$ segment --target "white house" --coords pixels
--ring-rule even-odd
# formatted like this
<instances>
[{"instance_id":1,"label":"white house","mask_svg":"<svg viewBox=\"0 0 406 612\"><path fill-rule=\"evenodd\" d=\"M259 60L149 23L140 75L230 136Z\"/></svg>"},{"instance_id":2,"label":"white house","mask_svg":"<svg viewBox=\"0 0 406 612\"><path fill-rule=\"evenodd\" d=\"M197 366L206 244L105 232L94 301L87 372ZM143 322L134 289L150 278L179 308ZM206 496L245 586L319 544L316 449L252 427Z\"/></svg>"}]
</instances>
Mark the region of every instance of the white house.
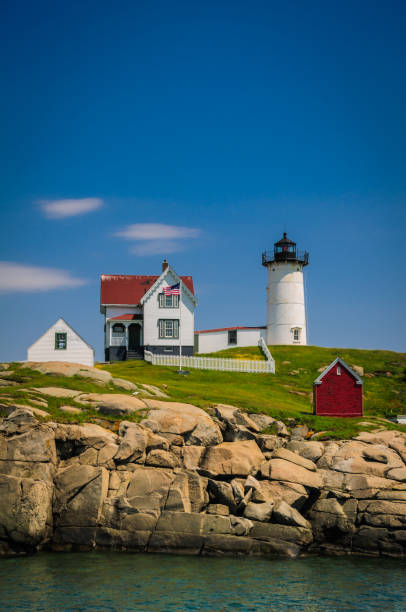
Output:
<instances>
[{"instance_id":1,"label":"white house","mask_svg":"<svg viewBox=\"0 0 406 612\"><path fill-rule=\"evenodd\" d=\"M105 316L105 360L112 361L141 358L145 349L156 354L178 354L181 342L183 355L193 355L194 345L194 312L197 302L194 292L193 280L191 276L179 276L169 265L164 259L161 276L141 275L101 275L101 291L100 312ZM164 288L180 284L180 295L165 295Z\"/></svg>"},{"instance_id":2,"label":"white house","mask_svg":"<svg viewBox=\"0 0 406 612\"><path fill-rule=\"evenodd\" d=\"M82 364L89 366L94 366L94 349L82 339L80 335L62 318L59 318L46 332L27 349L27 357L28 361L40 362L51 361L63 361Z\"/></svg>"},{"instance_id":3,"label":"white house","mask_svg":"<svg viewBox=\"0 0 406 612\"><path fill-rule=\"evenodd\" d=\"M236 327L230 327L197 331L195 333L195 353L209 353L223 350L229 348L253 346L257 346L261 336L265 341L266 335L266 326L252 327L234 326Z\"/></svg>"}]
</instances>

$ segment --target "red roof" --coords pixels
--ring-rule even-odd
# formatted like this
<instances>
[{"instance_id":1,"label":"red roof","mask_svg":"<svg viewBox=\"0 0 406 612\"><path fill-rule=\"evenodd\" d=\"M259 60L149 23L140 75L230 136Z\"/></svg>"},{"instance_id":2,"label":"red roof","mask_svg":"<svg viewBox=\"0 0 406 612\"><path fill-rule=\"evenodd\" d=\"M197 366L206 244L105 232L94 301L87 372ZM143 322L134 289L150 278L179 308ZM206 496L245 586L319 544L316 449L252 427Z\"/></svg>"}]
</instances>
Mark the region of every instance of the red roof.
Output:
<instances>
[{"instance_id":1,"label":"red roof","mask_svg":"<svg viewBox=\"0 0 406 612\"><path fill-rule=\"evenodd\" d=\"M213 329L197 331L195 331L195 335L196 334L208 333L225 331L240 330L251 330L262 329L266 329L266 326L236 326L232 327L229 327Z\"/></svg>"},{"instance_id":2,"label":"red roof","mask_svg":"<svg viewBox=\"0 0 406 612\"><path fill-rule=\"evenodd\" d=\"M337 357L331 364L324 369L322 373L318 376L314 382L315 385L321 385L324 378L334 367L336 365L341 365L356 381L356 385L363 385L362 379L344 360L339 357Z\"/></svg>"},{"instance_id":3,"label":"red roof","mask_svg":"<svg viewBox=\"0 0 406 612\"><path fill-rule=\"evenodd\" d=\"M160 276L154 275L101 275L101 304L108 304L137 305L145 294L157 280ZM182 276L180 277L188 289L194 294L193 280L191 276Z\"/></svg>"}]
</instances>

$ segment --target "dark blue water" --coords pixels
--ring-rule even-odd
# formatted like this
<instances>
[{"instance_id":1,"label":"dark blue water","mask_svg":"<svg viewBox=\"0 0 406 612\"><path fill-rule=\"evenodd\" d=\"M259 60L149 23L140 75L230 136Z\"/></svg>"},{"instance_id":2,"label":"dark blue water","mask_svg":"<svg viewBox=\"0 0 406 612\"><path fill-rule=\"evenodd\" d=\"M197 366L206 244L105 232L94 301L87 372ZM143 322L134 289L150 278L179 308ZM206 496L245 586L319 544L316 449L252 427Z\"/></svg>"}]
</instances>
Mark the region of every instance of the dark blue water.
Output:
<instances>
[{"instance_id":1,"label":"dark blue water","mask_svg":"<svg viewBox=\"0 0 406 612\"><path fill-rule=\"evenodd\" d=\"M201 558L182 556L150 555L115 553L44 553L32 557L0 560L0 610L105 611L248 611L300 610L306 612L324 610L369 610L406 611L406 562L389 559L343 558L324 558L316 557L294 560L234 559Z\"/></svg>"}]
</instances>

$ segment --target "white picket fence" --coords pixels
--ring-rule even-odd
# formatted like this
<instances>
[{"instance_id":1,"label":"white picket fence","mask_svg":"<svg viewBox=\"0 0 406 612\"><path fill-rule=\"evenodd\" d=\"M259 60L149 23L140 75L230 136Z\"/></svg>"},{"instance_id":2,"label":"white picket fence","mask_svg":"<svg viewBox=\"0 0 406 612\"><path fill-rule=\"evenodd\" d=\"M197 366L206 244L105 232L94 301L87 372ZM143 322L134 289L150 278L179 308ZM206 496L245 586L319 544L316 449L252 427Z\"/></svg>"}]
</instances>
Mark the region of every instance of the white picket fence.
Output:
<instances>
[{"instance_id":1,"label":"white picket fence","mask_svg":"<svg viewBox=\"0 0 406 612\"><path fill-rule=\"evenodd\" d=\"M268 350L270 358L266 361L252 360L243 360L226 358L202 357L182 356L182 366L186 368L206 369L210 370L251 373L275 373L275 362ZM144 359L153 365L170 366L179 366L179 357L175 355L157 355L145 350L144 353Z\"/></svg>"}]
</instances>

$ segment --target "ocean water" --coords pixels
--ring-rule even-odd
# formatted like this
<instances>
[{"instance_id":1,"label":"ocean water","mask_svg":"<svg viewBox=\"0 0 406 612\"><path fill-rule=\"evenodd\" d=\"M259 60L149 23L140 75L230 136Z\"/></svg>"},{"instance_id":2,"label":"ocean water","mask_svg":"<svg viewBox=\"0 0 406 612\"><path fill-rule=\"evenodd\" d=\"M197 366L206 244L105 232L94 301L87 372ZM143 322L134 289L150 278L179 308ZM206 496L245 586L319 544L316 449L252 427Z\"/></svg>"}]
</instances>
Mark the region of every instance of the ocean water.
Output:
<instances>
[{"instance_id":1,"label":"ocean water","mask_svg":"<svg viewBox=\"0 0 406 612\"><path fill-rule=\"evenodd\" d=\"M294 560L264 559L201 558L184 556L104 553L43 553L29 557L0 560L0 610L61 611L223 611L259 611L298 610L303 611L368 610L406 611L406 561L390 559L372 559L355 557L341 558L312 557Z\"/></svg>"}]
</instances>

